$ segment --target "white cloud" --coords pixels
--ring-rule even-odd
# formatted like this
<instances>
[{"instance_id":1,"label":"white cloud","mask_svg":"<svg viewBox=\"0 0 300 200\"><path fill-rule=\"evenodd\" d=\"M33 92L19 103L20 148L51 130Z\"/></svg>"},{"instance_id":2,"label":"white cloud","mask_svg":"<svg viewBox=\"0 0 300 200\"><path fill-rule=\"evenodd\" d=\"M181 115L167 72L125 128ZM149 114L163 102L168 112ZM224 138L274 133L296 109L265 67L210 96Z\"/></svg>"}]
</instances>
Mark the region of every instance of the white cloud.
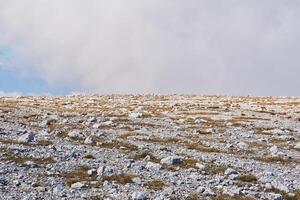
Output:
<instances>
[{"instance_id":1,"label":"white cloud","mask_svg":"<svg viewBox=\"0 0 300 200\"><path fill-rule=\"evenodd\" d=\"M88 1L78 0L28 0L24 1L14 0L0 0L0 43L12 48L16 54L32 64L32 68L41 77L50 83L56 83L66 84L79 91L112 93L121 92L165 92L247 94L267 95L272 94L282 95L299 94L300 79L298 78L300 59L298 55L300 51L300 22L299 1L266 0L224 1L191 0L187 1L177 0L92 0ZM32 70L22 65L19 70Z\"/></svg>"},{"instance_id":2,"label":"white cloud","mask_svg":"<svg viewBox=\"0 0 300 200\"><path fill-rule=\"evenodd\" d=\"M8 92L0 91L0 96L5 97L16 97L21 96L21 93L19 92Z\"/></svg>"}]
</instances>

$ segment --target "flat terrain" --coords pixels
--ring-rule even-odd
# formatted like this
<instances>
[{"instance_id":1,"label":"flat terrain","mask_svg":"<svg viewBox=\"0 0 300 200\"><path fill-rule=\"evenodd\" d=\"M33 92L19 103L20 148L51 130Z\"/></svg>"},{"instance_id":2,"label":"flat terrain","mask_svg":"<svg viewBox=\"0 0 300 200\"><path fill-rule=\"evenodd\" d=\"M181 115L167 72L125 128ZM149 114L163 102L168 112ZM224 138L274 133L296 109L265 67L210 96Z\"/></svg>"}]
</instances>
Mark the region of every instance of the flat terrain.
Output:
<instances>
[{"instance_id":1,"label":"flat terrain","mask_svg":"<svg viewBox=\"0 0 300 200\"><path fill-rule=\"evenodd\" d=\"M186 200L209 199L218 200L231 199L242 200L261 199L286 199L295 200L300 199L300 98L202 96L190 95L172 95L168 96L158 95L111 95L107 96L28 97L8 98L0 97L0 199L113 199L154 199L159 200L168 199L173 200L181 199Z\"/></svg>"}]
</instances>

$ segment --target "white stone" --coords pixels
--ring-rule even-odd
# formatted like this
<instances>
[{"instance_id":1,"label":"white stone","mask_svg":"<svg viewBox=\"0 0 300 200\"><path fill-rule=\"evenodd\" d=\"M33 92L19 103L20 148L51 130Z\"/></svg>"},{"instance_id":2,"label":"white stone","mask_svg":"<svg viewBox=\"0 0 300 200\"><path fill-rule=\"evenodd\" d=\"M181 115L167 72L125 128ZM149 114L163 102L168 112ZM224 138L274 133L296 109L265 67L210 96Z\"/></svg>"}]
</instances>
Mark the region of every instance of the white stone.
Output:
<instances>
[{"instance_id":1,"label":"white stone","mask_svg":"<svg viewBox=\"0 0 300 200\"><path fill-rule=\"evenodd\" d=\"M225 172L224 171L224 175L228 176L233 174L237 174L239 173L235 170L231 168L227 168Z\"/></svg>"},{"instance_id":2,"label":"white stone","mask_svg":"<svg viewBox=\"0 0 300 200\"><path fill-rule=\"evenodd\" d=\"M73 183L71 186L72 189L80 189L84 187L85 185L81 182L75 182L77 183Z\"/></svg>"},{"instance_id":3,"label":"white stone","mask_svg":"<svg viewBox=\"0 0 300 200\"><path fill-rule=\"evenodd\" d=\"M144 193L140 191L137 191L132 194L132 199L135 200L146 200L146 197Z\"/></svg>"},{"instance_id":4,"label":"white stone","mask_svg":"<svg viewBox=\"0 0 300 200\"><path fill-rule=\"evenodd\" d=\"M84 144L89 145L95 145L96 143L95 138L93 136L89 136L84 140Z\"/></svg>"},{"instance_id":5,"label":"white stone","mask_svg":"<svg viewBox=\"0 0 300 200\"><path fill-rule=\"evenodd\" d=\"M131 119L135 119L140 118L142 117L142 113L131 113L127 116Z\"/></svg>"},{"instance_id":6,"label":"white stone","mask_svg":"<svg viewBox=\"0 0 300 200\"><path fill-rule=\"evenodd\" d=\"M274 155L278 153L278 147L275 145L274 145L269 149L272 155Z\"/></svg>"},{"instance_id":7,"label":"white stone","mask_svg":"<svg viewBox=\"0 0 300 200\"><path fill-rule=\"evenodd\" d=\"M207 123L207 120L201 119L202 118L197 118L194 122L199 124L202 123Z\"/></svg>"},{"instance_id":8,"label":"white stone","mask_svg":"<svg viewBox=\"0 0 300 200\"><path fill-rule=\"evenodd\" d=\"M77 130L73 130L69 132L68 135L70 138L82 137L82 135L81 131Z\"/></svg>"},{"instance_id":9,"label":"white stone","mask_svg":"<svg viewBox=\"0 0 300 200\"><path fill-rule=\"evenodd\" d=\"M199 186L196 190L196 192L201 193L203 193L205 191L205 187Z\"/></svg>"},{"instance_id":10,"label":"white stone","mask_svg":"<svg viewBox=\"0 0 300 200\"><path fill-rule=\"evenodd\" d=\"M162 164L171 165L181 164L183 161L182 157L176 156L171 156L161 159L160 163Z\"/></svg>"},{"instance_id":11,"label":"white stone","mask_svg":"<svg viewBox=\"0 0 300 200\"><path fill-rule=\"evenodd\" d=\"M197 162L195 166L200 170L204 170L205 169L205 165L198 163Z\"/></svg>"},{"instance_id":12,"label":"white stone","mask_svg":"<svg viewBox=\"0 0 300 200\"><path fill-rule=\"evenodd\" d=\"M27 134L24 134L18 138L18 142L20 143L24 143L33 142L35 138L34 134L30 133L25 133Z\"/></svg>"},{"instance_id":13,"label":"white stone","mask_svg":"<svg viewBox=\"0 0 300 200\"><path fill-rule=\"evenodd\" d=\"M272 184L270 183L266 183L265 186L265 188L270 190L271 188L272 190Z\"/></svg>"},{"instance_id":14,"label":"white stone","mask_svg":"<svg viewBox=\"0 0 300 200\"><path fill-rule=\"evenodd\" d=\"M299 142L295 144L294 148L296 149L300 149L300 142Z\"/></svg>"},{"instance_id":15,"label":"white stone","mask_svg":"<svg viewBox=\"0 0 300 200\"><path fill-rule=\"evenodd\" d=\"M248 149L249 145L246 143L244 142L240 142L236 145L241 149Z\"/></svg>"},{"instance_id":16,"label":"white stone","mask_svg":"<svg viewBox=\"0 0 300 200\"><path fill-rule=\"evenodd\" d=\"M278 181L272 181L272 183L271 183L273 187L281 191L288 193L289 191L288 187L280 182Z\"/></svg>"},{"instance_id":17,"label":"white stone","mask_svg":"<svg viewBox=\"0 0 300 200\"><path fill-rule=\"evenodd\" d=\"M159 171L162 167L160 164L151 162L148 162L145 167L146 167L146 169L153 171Z\"/></svg>"},{"instance_id":18,"label":"white stone","mask_svg":"<svg viewBox=\"0 0 300 200\"><path fill-rule=\"evenodd\" d=\"M111 174L115 172L115 169L111 167L107 166L100 166L97 170L97 174L100 175L104 175Z\"/></svg>"}]
</instances>

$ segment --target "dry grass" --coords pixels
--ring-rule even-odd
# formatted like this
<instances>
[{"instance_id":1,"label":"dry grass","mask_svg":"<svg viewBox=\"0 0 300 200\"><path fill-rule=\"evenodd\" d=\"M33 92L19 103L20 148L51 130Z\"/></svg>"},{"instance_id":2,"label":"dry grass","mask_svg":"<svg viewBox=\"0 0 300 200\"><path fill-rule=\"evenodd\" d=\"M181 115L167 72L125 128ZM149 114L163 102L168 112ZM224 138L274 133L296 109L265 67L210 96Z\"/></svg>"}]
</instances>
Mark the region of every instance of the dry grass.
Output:
<instances>
[{"instance_id":1,"label":"dry grass","mask_svg":"<svg viewBox=\"0 0 300 200\"><path fill-rule=\"evenodd\" d=\"M216 197L212 198L212 200L255 200L256 198L241 196L234 196L234 197L227 195L221 194L223 195L220 195Z\"/></svg>"},{"instance_id":2,"label":"dry grass","mask_svg":"<svg viewBox=\"0 0 300 200\"><path fill-rule=\"evenodd\" d=\"M239 176L239 178L237 178L241 181L246 182L256 182L257 181L257 177L255 175L251 174L248 174L244 175Z\"/></svg>"},{"instance_id":3,"label":"dry grass","mask_svg":"<svg viewBox=\"0 0 300 200\"><path fill-rule=\"evenodd\" d=\"M166 145L164 144L176 144L180 142L180 139L177 137L163 137L161 138L157 137L153 137L151 138L145 139L141 139L141 141L160 144Z\"/></svg>"},{"instance_id":4,"label":"dry grass","mask_svg":"<svg viewBox=\"0 0 300 200\"><path fill-rule=\"evenodd\" d=\"M138 151L132 158L134 160L140 160L146 158L148 156L150 157L150 161L157 163L161 162L159 161L161 160L157 158L150 152L152 151L146 150L142 151Z\"/></svg>"},{"instance_id":5,"label":"dry grass","mask_svg":"<svg viewBox=\"0 0 300 200\"><path fill-rule=\"evenodd\" d=\"M160 190L161 190L166 186L164 182L160 180L156 179L158 180L153 180L148 182L145 184L144 185L146 188L157 191Z\"/></svg>"},{"instance_id":6,"label":"dry grass","mask_svg":"<svg viewBox=\"0 0 300 200\"><path fill-rule=\"evenodd\" d=\"M127 137L136 136L138 135L138 133L131 131L129 131L119 136L120 139L126 140L129 138Z\"/></svg>"},{"instance_id":7,"label":"dry grass","mask_svg":"<svg viewBox=\"0 0 300 200\"><path fill-rule=\"evenodd\" d=\"M285 158L278 156L266 157L262 156L264 157L255 157L254 159L258 161L269 163L287 164L295 163L299 163L299 161L294 159L289 158Z\"/></svg>"},{"instance_id":8,"label":"dry grass","mask_svg":"<svg viewBox=\"0 0 300 200\"><path fill-rule=\"evenodd\" d=\"M98 146L102 148L115 149L123 150L128 152L133 151L137 151L138 149L139 148L135 145L121 141L115 140L113 140L109 142L105 142L99 143L99 145Z\"/></svg>"},{"instance_id":9,"label":"dry grass","mask_svg":"<svg viewBox=\"0 0 300 200\"><path fill-rule=\"evenodd\" d=\"M300 189L294 191L292 192L296 195L293 197L288 196L288 195L287 193L277 189L273 188L271 190L267 190L267 192L271 192L281 194L284 200L299 200L300 198Z\"/></svg>"},{"instance_id":10,"label":"dry grass","mask_svg":"<svg viewBox=\"0 0 300 200\"><path fill-rule=\"evenodd\" d=\"M42 165L53 163L55 163L55 160L51 157L43 158L39 158L23 156L18 156L12 153L8 152L7 152L3 154L2 157L3 160L10 161L14 162L18 164L23 164L28 161L33 161L35 164Z\"/></svg>"},{"instance_id":11,"label":"dry grass","mask_svg":"<svg viewBox=\"0 0 300 200\"><path fill-rule=\"evenodd\" d=\"M112 174L114 175L105 176L103 177L103 181L115 182L119 184L123 184L124 185L128 183L133 183L132 179L136 177L135 175L127 174L118 175L116 174Z\"/></svg>"},{"instance_id":12,"label":"dry grass","mask_svg":"<svg viewBox=\"0 0 300 200\"><path fill-rule=\"evenodd\" d=\"M89 159L94 159L96 158L92 155L94 154L86 154L85 153L84 158Z\"/></svg>"},{"instance_id":13,"label":"dry grass","mask_svg":"<svg viewBox=\"0 0 300 200\"><path fill-rule=\"evenodd\" d=\"M170 171L177 171L177 168L185 169L196 168L196 163L199 161L195 159L184 159L182 163L174 165L164 165L163 167Z\"/></svg>"},{"instance_id":14,"label":"dry grass","mask_svg":"<svg viewBox=\"0 0 300 200\"><path fill-rule=\"evenodd\" d=\"M225 174L224 173L227 168L227 166L221 165L212 164L208 164L208 166L206 168L206 172L211 175L221 174Z\"/></svg>"},{"instance_id":15,"label":"dry grass","mask_svg":"<svg viewBox=\"0 0 300 200\"><path fill-rule=\"evenodd\" d=\"M90 169L86 166L78 166L78 167L73 170L73 171L61 173L60 176L64 178L67 186L71 187L72 184L78 182L87 182L87 186L90 187L100 187L101 183L102 182L97 182L97 183L92 185L91 182L92 181L96 181L96 176L89 176L87 172Z\"/></svg>"},{"instance_id":16,"label":"dry grass","mask_svg":"<svg viewBox=\"0 0 300 200\"><path fill-rule=\"evenodd\" d=\"M203 144L199 143L188 143L186 146L188 149L195 150L203 152L214 153L226 153L221 151L221 150L211 147L204 146Z\"/></svg>"},{"instance_id":17,"label":"dry grass","mask_svg":"<svg viewBox=\"0 0 300 200\"><path fill-rule=\"evenodd\" d=\"M5 144L11 145L15 145L17 144L31 147L38 146L48 146L53 144L54 143L48 140L42 140L32 143L19 142L14 140L8 139L0 138L0 143Z\"/></svg>"}]
</instances>

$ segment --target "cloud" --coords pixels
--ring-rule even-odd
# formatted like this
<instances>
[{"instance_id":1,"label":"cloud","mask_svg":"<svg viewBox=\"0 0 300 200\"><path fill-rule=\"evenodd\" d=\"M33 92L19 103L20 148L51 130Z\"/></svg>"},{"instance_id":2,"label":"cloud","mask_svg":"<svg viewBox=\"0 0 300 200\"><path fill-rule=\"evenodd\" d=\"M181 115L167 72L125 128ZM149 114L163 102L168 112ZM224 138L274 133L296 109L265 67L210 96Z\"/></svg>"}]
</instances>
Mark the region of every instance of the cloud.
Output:
<instances>
[{"instance_id":1,"label":"cloud","mask_svg":"<svg viewBox=\"0 0 300 200\"><path fill-rule=\"evenodd\" d=\"M31 64L29 69L28 65L18 67L20 71L33 71L50 84L61 84L70 86L77 91L108 93L147 93L151 92L168 93L203 93L226 94L279 95L299 95L300 80L297 76L300 72L300 58L298 54L300 50L300 22L299 1L268 0L264 1L254 0L239 1L231 0L222 2L215 0L191 0L187 1L177 0L92 0L88 1L78 0L28 0L24 1L12 0L0 0L0 44L10 47L18 57Z\"/></svg>"},{"instance_id":2,"label":"cloud","mask_svg":"<svg viewBox=\"0 0 300 200\"><path fill-rule=\"evenodd\" d=\"M0 91L0 98L1 96L4 97L17 97L23 95L19 92L8 92Z\"/></svg>"}]
</instances>

